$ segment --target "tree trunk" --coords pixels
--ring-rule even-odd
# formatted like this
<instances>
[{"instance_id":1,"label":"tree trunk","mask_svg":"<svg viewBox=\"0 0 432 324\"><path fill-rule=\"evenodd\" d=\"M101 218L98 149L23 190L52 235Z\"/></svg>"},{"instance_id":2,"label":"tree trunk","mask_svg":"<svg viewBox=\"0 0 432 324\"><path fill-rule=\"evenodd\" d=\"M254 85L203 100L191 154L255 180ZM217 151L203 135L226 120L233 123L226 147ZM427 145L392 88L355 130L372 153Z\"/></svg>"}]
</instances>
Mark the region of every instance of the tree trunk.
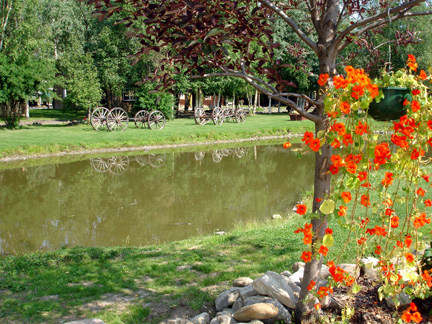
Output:
<instances>
[{"instance_id":1,"label":"tree trunk","mask_svg":"<svg viewBox=\"0 0 432 324\"><path fill-rule=\"evenodd\" d=\"M254 100L253 111L254 115L256 112L258 100L258 92L259 91L255 90L255 95Z\"/></svg>"}]
</instances>

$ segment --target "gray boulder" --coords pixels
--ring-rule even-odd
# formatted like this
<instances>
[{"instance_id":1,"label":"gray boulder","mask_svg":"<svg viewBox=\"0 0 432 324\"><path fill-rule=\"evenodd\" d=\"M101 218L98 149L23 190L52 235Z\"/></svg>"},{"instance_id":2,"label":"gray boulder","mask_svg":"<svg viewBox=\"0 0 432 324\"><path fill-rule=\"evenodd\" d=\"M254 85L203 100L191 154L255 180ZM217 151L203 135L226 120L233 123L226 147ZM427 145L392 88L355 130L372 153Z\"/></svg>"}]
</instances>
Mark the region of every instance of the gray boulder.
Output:
<instances>
[{"instance_id":1,"label":"gray boulder","mask_svg":"<svg viewBox=\"0 0 432 324\"><path fill-rule=\"evenodd\" d=\"M240 295L240 288L233 288L226 290L223 292L216 298L215 305L217 311L220 311L233 305Z\"/></svg>"},{"instance_id":2,"label":"gray boulder","mask_svg":"<svg viewBox=\"0 0 432 324\"><path fill-rule=\"evenodd\" d=\"M266 295L274 298L284 305L290 308L294 309L298 299L293 288L294 286L301 289L293 283L290 279L274 272L269 271L261 277L255 280L253 284L254 288L258 293L262 295Z\"/></svg>"},{"instance_id":3,"label":"gray boulder","mask_svg":"<svg viewBox=\"0 0 432 324\"><path fill-rule=\"evenodd\" d=\"M278 314L278 308L272 304L266 303L257 303L251 305L245 306L240 309L233 314L233 318L238 321L248 322L255 319L263 320L268 319L274 317Z\"/></svg>"}]
</instances>

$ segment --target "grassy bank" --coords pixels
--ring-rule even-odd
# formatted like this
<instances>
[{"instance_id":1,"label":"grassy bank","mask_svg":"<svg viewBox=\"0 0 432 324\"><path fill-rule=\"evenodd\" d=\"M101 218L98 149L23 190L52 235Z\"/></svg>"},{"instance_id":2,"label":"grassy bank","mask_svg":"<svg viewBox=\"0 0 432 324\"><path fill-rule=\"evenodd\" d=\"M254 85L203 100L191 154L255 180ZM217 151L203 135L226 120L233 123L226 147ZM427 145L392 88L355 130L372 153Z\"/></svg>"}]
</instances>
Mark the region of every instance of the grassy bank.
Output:
<instances>
[{"instance_id":1,"label":"grassy bank","mask_svg":"<svg viewBox=\"0 0 432 324\"><path fill-rule=\"evenodd\" d=\"M91 318L99 318L111 324L130 323L156 323L181 311L191 315L213 310L214 297L229 286L233 279L243 276L255 278L269 270L279 272L290 269L293 263L298 261L304 246L298 236L293 233L296 228L304 225L304 220L297 216L290 220L275 220L265 224L239 225L237 230L225 235L217 236L201 237L163 245L140 248L125 247L113 248L80 248L66 249L45 253L37 253L0 259L0 292L2 299L0 306L0 317L7 323L59 323L65 320L73 320L80 317ZM341 239L346 235L337 229L334 234L336 239Z\"/></svg>"},{"instance_id":2,"label":"grassy bank","mask_svg":"<svg viewBox=\"0 0 432 324\"><path fill-rule=\"evenodd\" d=\"M196 143L279 135L297 134L302 133L306 130L313 130L313 123L309 121L289 121L288 114L273 114L271 115L259 115L249 116L244 124L240 124L229 122L219 126L209 123L203 126L196 125L193 119L187 118L176 119L168 122L163 130L157 131L146 129L137 129L134 124L130 122L128 128L122 132L96 131L89 125L81 124L70 127L65 124L34 126L23 126L19 129L11 131L0 127L0 158L24 155L28 156L64 152L109 148L117 148L158 145L171 145L187 143Z\"/></svg>"}]
</instances>

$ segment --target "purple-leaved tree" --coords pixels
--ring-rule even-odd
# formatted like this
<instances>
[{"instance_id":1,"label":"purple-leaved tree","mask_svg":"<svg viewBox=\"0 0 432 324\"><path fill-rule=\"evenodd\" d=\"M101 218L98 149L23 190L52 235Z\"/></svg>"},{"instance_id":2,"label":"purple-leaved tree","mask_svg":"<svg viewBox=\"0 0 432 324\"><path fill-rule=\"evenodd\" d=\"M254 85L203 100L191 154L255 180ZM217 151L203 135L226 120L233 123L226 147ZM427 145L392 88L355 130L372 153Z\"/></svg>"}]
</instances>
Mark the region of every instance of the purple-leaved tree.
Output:
<instances>
[{"instance_id":1,"label":"purple-leaved tree","mask_svg":"<svg viewBox=\"0 0 432 324\"><path fill-rule=\"evenodd\" d=\"M298 46L292 46L292 50L299 52L306 50L316 54L319 64L319 75L328 74L331 79L336 73L336 64L340 54L349 44L386 25L401 19L432 14L427 0L400 0L396 1L372 0L284 0L280 1L264 0L200 0L86 0L88 4L95 5L95 15L99 20L119 12L123 18L119 21L130 27L127 36L138 38L143 46L135 56L136 61L152 51L163 52L165 56L160 70L154 71L154 80L159 79L159 88L168 88L174 84L173 73L195 73L201 77L222 76L237 77L243 79L260 92L272 99L288 106L315 123L316 134L328 127L323 101L326 89L321 89L317 98L311 98L303 94L287 93L287 86L293 86L292 82L283 79L279 73L286 64L276 59L275 52L281 45L274 42L272 35L275 20L281 21L296 34L302 43L301 51ZM331 163L331 147L324 145L316 154L313 211L318 212L319 204L316 198L325 198L329 192L331 176L328 171ZM306 265L299 301L295 311L296 323L301 323L304 316L313 310L313 306L302 302L308 294L307 286L312 280L316 281L323 258L315 258ZM325 232L327 222L324 214L312 221L315 240L321 240ZM288 98L302 98L315 108L316 112L312 114L297 106L295 102ZM180 67L188 69L180 71Z\"/></svg>"}]
</instances>

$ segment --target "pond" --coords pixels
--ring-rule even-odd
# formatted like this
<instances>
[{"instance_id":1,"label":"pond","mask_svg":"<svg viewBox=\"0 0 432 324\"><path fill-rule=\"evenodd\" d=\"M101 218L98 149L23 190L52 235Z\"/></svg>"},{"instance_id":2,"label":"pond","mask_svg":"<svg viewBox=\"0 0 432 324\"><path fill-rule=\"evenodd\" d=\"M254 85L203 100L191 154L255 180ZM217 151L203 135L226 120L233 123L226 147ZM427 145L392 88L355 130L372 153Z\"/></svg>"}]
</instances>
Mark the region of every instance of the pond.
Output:
<instances>
[{"instance_id":1,"label":"pond","mask_svg":"<svg viewBox=\"0 0 432 324\"><path fill-rule=\"evenodd\" d=\"M313 154L298 159L294 150L284 150L281 145L264 145L205 151L152 154L148 152L135 153L131 155L106 156L72 162L4 169L0 171L0 254L18 254L40 250L47 251L61 247L84 246L140 246L178 240L200 235L206 235L219 231L230 231L236 224L269 219L275 214L285 215L292 210L304 192L311 190L313 182Z\"/></svg>"}]
</instances>

